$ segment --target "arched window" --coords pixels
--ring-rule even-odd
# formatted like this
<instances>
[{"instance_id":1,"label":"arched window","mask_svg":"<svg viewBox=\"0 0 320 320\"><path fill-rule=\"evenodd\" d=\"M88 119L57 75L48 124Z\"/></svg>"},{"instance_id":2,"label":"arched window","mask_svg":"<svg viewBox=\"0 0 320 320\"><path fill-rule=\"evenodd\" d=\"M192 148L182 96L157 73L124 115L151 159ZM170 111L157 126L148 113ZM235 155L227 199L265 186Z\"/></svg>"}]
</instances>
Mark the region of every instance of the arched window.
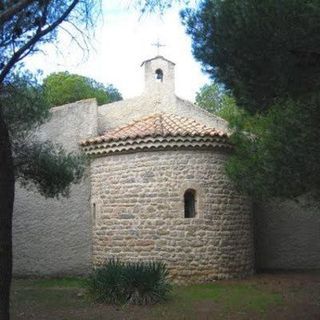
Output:
<instances>
[{"instance_id":1,"label":"arched window","mask_svg":"<svg viewBox=\"0 0 320 320\"><path fill-rule=\"evenodd\" d=\"M192 189L189 189L185 191L184 196L184 202L185 218L192 218L196 216L196 191Z\"/></svg>"},{"instance_id":2,"label":"arched window","mask_svg":"<svg viewBox=\"0 0 320 320\"><path fill-rule=\"evenodd\" d=\"M156 76L156 80L160 82L164 81L163 80L163 71L161 69L157 69L155 72Z\"/></svg>"}]
</instances>

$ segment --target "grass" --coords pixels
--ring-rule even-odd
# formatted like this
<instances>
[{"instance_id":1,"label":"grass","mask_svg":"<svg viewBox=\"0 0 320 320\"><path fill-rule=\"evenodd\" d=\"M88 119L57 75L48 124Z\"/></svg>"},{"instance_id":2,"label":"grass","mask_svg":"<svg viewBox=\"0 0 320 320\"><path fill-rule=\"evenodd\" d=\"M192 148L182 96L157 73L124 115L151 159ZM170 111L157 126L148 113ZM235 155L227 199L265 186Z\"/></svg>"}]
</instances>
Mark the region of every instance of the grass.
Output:
<instances>
[{"instance_id":1,"label":"grass","mask_svg":"<svg viewBox=\"0 0 320 320\"><path fill-rule=\"evenodd\" d=\"M22 285L25 281L25 284L29 284L31 287L46 288L80 288L84 287L86 279L85 278L77 277L65 277L61 278L56 278L50 279L52 278L42 279L22 280L16 280Z\"/></svg>"},{"instance_id":2,"label":"grass","mask_svg":"<svg viewBox=\"0 0 320 320\"><path fill-rule=\"evenodd\" d=\"M255 315L262 319L267 310L283 303L282 296L278 293L266 291L253 285L240 282L236 284L221 284L217 283L201 285L196 285L181 287L175 287L172 301L166 305L155 308L156 319L162 315L167 319L173 319L181 317L181 319L197 319L199 315L199 309L204 309L209 314L211 310L216 312L215 319L226 319L229 314L236 314L246 316Z\"/></svg>"},{"instance_id":3,"label":"grass","mask_svg":"<svg viewBox=\"0 0 320 320\"><path fill-rule=\"evenodd\" d=\"M75 306L86 305L85 301L78 298L78 294L82 289L85 279L81 278L62 278L58 279L36 279L28 280L24 279L14 280L12 288L12 297L17 303L17 307L29 306L40 306L49 310L53 310L60 306L65 307L71 307Z\"/></svg>"},{"instance_id":4,"label":"grass","mask_svg":"<svg viewBox=\"0 0 320 320\"><path fill-rule=\"evenodd\" d=\"M119 310L109 306L97 305L90 304L83 296L83 286L86 280L82 278L64 278L56 279L15 280L12 292L12 301L13 319L66 319L70 320L77 319L104 319L103 314L109 313L111 319L127 319L128 313L132 319L226 319L227 315L233 314L237 317L229 319L254 319L254 315L260 319L264 319L264 314L271 309L284 303L280 294L261 287L257 284L244 281L216 283L211 284L174 287L171 299L168 303L150 307L137 307L130 309L126 307ZM208 314L215 314L214 318L204 316ZM201 314L205 315L199 318Z\"/></svg>"},{"instance_id":5,"label":"grass","mask_svg":"<svg viewBox=\"0 0 320 320\"><path fill-rule=\"evenodd\" d=\"M176 294L181 297L186 301L191 301L211 300L224 306L225 312L234 309L239 309L264 313L270 305L276 305L281 303L282 299L281 295L277 293L267 292L264 291L251 284L242 284L242 283L227 285L223 285L218 283L216 284L198 285L185 287L176 289Z\"/></svg>"}]
</instances>

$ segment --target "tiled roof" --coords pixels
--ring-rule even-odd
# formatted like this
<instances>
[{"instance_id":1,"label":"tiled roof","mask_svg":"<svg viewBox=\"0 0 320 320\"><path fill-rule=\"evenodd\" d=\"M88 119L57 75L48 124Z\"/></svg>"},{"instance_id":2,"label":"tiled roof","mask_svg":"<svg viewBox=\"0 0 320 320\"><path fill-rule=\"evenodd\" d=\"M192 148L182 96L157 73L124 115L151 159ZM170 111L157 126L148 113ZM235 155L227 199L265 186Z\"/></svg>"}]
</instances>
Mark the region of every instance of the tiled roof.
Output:
<instances>
[{"instance_id":1,"label":"tiled roof","mask_svg":"<svg viewBox=\"0 0 320 320\"><path fill-rule=\"evenodd\" d=\"M154 114L132 122L124 126L109 130L104 132L101 136L80 142L82 146L104 142L150 137L163 136L161 137L174 136L208 136L227 137L227 134L216 129L205 126L194 120L172 114L162 113Z\"/></svg>"}]
</instances>

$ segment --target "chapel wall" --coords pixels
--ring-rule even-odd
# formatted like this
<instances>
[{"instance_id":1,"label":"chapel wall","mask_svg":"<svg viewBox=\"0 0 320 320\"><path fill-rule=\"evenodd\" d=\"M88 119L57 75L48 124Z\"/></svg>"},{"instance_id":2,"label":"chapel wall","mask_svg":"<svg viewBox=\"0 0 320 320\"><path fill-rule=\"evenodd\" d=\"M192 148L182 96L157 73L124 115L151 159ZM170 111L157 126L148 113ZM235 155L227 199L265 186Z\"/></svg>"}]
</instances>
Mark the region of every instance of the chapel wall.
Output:
<instances>
[{"instance_id":1,"label":"chapel wall","mask_svg":"<svg viewBox=\"0 0 320 320\"><path fill-rule=\"evenodd\" d=\"M91 269L91 220L89 200L90 196L90 182L88 172L80 184L72 185L69 198L47 199L39 194L37 190L33 188L27 190L16 183L16 191L13 218L13 273L17 276L39 276L72 275L87 274ZM52 142L61 144L66 151L79 152L79 141L97 134L97 106L94 99L89 99L51 109L52 116L50 120L41 127L37 133L37 138L41 141L51 140Z\"/></svg>"},{"instance_id":2,"label":"chapel wall","mask_svg":"<svg viewBox=\"0 0 320 320\"><path fill-rule=\"evenodd\" d=\"M291 200L282 201L278 199L272 199L268 201L256 203L254 207L256 262L257 269L268 270L301 270L320 269L320 222L319 205L309 197L304 196L299 198L299 202Z\"/></svg>"},{"instance_id":3,"label":"chapel wall","mask_svg":"<svg viewBox=\"0 0 320 320\"><path fill-rule=\"evenodd\" d=\"M252 273L254 264L251 204L248 198L236 192L225 174L224 165L227 155L214 151L184 150L174 150L170 151L144 152L114 155L93 159L91 166L92 199L93 229L93 265L98 266L107 259L116 258L127 261L148 260L160 260L167 264L172 278L177 282L201 282L225 278L241 277ZM196 204L197 218L184 218L184 192L190 188L196 190Z\"/></svg>"},{"instance_id":4,"label":"chapel wall","mask_svg":"<svg viewBox=\"0 0 320 320\"><path fill-rule=\"evenodd\" d=\"M101 133L107 130L130 123L131 121L138 120L146 116L158 113L169 113L184 117L193 119L206 126L215 128L228 133L228 123L224 120L193 104L176 96L164 95L143 95L139 97L123 100L104 105L98 107L98 129Z\"/></svg>"}]
</instances>

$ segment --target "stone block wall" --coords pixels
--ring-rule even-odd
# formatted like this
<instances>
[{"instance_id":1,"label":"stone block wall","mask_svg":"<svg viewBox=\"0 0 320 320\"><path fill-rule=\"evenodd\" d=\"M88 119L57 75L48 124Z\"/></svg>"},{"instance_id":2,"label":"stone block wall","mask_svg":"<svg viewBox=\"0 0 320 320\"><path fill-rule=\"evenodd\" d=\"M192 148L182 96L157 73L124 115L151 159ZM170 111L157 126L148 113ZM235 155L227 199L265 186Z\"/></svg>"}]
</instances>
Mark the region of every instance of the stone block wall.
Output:
<instances>
[{"instance_id":1,"label":"stone block wall","mask_svg":"<svg viewBox=\"0 0 320 320\"><path fill-rule=\"evenodd\" d=\"M185 150L174 150L170 151L146 152L113 155L92 160L91 173L92 192L91 207L93 222L93 262L96 266L102 264L106 259L113 258L130 261L145 260L160 260L167 263L172 278L177 282L199 282L224 278L241 277L252 273L254 263L252 226L250 201L236 192L225 175L224 166L227 155L213 151ZM184 218L184 192L188 189L194 189L196 193L196 218Z\"/></svg>"}]
</instances>

